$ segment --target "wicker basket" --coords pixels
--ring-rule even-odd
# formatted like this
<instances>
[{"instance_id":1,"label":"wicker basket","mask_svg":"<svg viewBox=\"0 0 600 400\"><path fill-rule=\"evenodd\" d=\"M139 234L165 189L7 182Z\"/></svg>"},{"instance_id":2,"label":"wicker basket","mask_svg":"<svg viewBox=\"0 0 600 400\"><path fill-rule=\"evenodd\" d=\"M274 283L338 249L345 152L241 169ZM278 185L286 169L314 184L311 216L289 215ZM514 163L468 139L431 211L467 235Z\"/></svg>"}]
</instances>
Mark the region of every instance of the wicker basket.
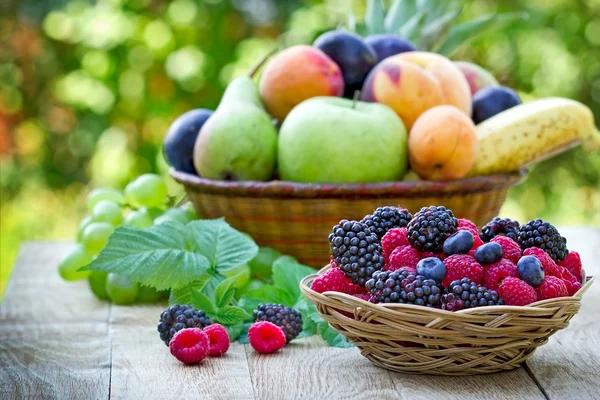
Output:
<instances>
[{"instance_id":1,"label":"wicker basket","mask_svg":"<svg viewBox=\"0 0 600 400\"><path fill-rule=\"evenodd\" d=\"M301 280L301 289L307 299L313 303L322 317L336 330L356 345L364 356L376 365L394 371L417 374L450 375L464 375L485 374L515 369L524 361L555 332L568 326L569 320L579 311L582 294L591 286L594 277L588 278L586 283L574 296L550 299L536 302L524 307L508 306L488 306L454 312L414 305L400 304L373 304L346 294L335 292L318 293L309 288L316 275L311 275Z\"/></svg>"},{"instance_id":2,"label":"wicker basket","mask_svg":"<svg viewBox=\"0 0 600 400\"><path fill-rule=\"evenodd\" d=\"M259 245L272 247L283 253L295 256L300 262L318 268L329 262L327 238L333 226L342 218L359 219L381 205L394 205L406 208L414 213L424 206L443 205L453 210L457 217L469 219L479 225L483 225L497 215L509 188L522 181L525 171L513 174L471 178L446 182L423 181L411 182L395 182L371 184L342 184L338 185L306 184L280 181L260 182L245 181L241 182L215 181L171 169L171 176L184 186L190 199L199 215L210 218L223 217L234 227L251 235Z\"/></svg>"}]
</instances>

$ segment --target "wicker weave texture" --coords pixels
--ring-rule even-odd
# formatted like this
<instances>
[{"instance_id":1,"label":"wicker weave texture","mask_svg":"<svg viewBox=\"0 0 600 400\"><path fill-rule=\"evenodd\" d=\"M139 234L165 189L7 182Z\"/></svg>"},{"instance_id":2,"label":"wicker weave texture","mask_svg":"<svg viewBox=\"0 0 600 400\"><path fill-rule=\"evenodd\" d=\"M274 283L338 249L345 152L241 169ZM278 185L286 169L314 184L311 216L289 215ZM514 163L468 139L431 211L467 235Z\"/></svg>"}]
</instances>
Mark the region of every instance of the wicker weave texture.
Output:
<instances>
[{"instance_id":1,"label":"wicker weave texture","mask_svg":"<svg viewBox=\"0 0 600 400\"><path fill-rule=\"evenodd\" d=\"M568 326L569 321L579 311L582 294L592 285L593 278L589 278L580 291L573 296L540 301L525 307L505 306L491 306L453 312L413 305L399 304L373 304L343 293L327 292L320 294L310 289L310 285L317 275L312 275L301 281L301 288L307 299L313 303L322 317L336 330L356 345L364 356L377 366L399 372L418 374L449 375L469 375L493 373L518 368L539 346L544 345L552 334Z\"/></svg>"}]
</instances>

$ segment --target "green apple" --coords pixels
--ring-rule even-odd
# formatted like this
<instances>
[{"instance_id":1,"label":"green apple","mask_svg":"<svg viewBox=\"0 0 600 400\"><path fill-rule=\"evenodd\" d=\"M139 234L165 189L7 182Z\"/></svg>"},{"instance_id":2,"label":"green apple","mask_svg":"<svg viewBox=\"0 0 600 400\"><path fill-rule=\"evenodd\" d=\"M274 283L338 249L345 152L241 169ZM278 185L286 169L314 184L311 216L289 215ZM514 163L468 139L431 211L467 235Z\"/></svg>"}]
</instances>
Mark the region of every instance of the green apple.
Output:
<instances>
[{"instance_id":1,"label":"green apple","mask_svg":"<svg viewBox=\"0 0 600 400\"><path fill-rule=\"evenodd\" d=\"M401 180L407 168L407 132L401 120L394 111L384 104L370 103L335 97L314 97L301 103L292 110L281 126L278 145L278 165L281 179L290 181L322 183L359 183L392 181Z\"/></svg>"}]
</instances>

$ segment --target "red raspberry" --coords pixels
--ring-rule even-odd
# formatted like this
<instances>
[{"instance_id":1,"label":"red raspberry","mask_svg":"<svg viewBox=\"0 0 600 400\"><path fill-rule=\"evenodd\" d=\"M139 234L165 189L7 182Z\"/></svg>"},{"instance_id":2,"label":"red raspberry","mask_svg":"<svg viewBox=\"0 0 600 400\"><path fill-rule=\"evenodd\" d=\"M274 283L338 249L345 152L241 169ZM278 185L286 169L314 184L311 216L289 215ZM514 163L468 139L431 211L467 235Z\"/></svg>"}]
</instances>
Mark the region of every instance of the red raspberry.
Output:
<instances>
[{"instance_id":1,"label":"red raspberry","mask_svg":"<svg viewBox=\"0 0 600 400\"><path fill-rule=\"evenodd\" d=\"M210 345L210 341L207 334L198 328L187 328L179 331L172 338L169 345L170 353L180 361L186 364L193 364L201 362L209 353Z\"/></svg>"},{"instance_id":2,"label":"red raspberry","mask_svg":"<svg viewBox=\"0 0 600 400\"><path fill-rule=\"evenodd\" d=\"M466 254L472 257L474 257L475 249L472 249Z\"/></svg>"},{"instance_id":3,"label":"red raspberry","mask_svg":"<svg viewBox=\"0 0 600 400\"><path fill-rule=\"evenodd\" d=\"M531 247L524 250L523 255L528 255L536 257L541 263L544 270L545 276L560 276L560 271L554 260L543 250L535 247Z\"/></svg>"},{"instance_id":4,"label":"red raspberry","mask_svg":"<svg viewBox=\"0 0 600 400\"><path fill-rule=\"evenodd\" d=\"M510 260L503 258L501 260L495 263L488 265L485 269L483 277L483 284L487 289L497 290L499 285L505 278L510 277L518 277L518 273L517 268Z\"/></svg>"},{"instance_id":5,"label":"red raspberry","mask_svg":"<svg viewBox=\"0 0 600 400\"><path fill-rule=\"evenodd\" d=\"M395 271L405 266L413 268L416 268L417 263L422 259L422 253L409 245L407 246L402 246L395 249L391 254L389 258L388 268L387 269L391 271Z\"/></svg>"},{"instance_id":6,"label":"red raspberry","mask_svg":"<svg viewBox=\"0 0 600 400\"><path fill-rule=\"evenodd\" d=\"M321 274L313 281L311 288L318 293L322 293L326 291L335 291L350 294L355 294L362 290L360 286L353 284L349 278L338 268L333 268Z\"/></svg>"},{"instance_id":7,"label":"red raspberry","mask_svg":"<svg viewBox=\"0 0 600 400\"><path fill-rule=\"evenodd\" d=\"M522 255L522 251L519 245L515 241L508 237L499 235L492 238L490 242L494 242L499 244L502 248L504 253L503 257L506 258L516 265L521 257Z\"/></svg>"},{"instance_id":8,"label":"red raspberry","mask_svg":"<svg viewBox=\"0 0 600 400\"><path fill-rule=\"evenodd\" d=\"M566 258L557 265L564 267L581 283L583 282L583 273L582 264L580 256L577 252L570 251Z\"/></svg>"},{"instance_id":9,"label":"red raspberry","mask_svg":"<svg viewBox=\"0 0 600 400\"><path fill-rule=\"evenodd\" d=\"M479 236L478 229L475 223L467 219L459 218L458 221L458 230L467 230L471 232L474 236Z\"/></svg>"},{"instance_id":10,"label":"red raspberry","mask_svg":"<svg viewBox=\"0 0 600 400\"><path fill-rule=\"evenodd\" d=\"M445 253L439 253L423 252L422 254L422 258L435 257L441 259L439 260L443 260L448 257L447 256Z\"/></svg>"},{"instance_id":11,"label":"red raspberry","mask_svg":"<svg viewBox=\"0 0 600 400\"><path fill-rule=\"evenodd\" d=\"M226 353L229 348L230 344L230 340L229 335L226 329L221 325L215 323L203 329L203 330L207 335L210 342L210 346L208 356L214 357L218 357Z\"/></svg>"},{"instance_id":12,"label":"red raspberry","mask_svg":"<svg viewBox=\"0 0 600 400\"><path fill-rule=\"evenodd\" d=\"M477 284L481 284L483 277L483 268L472 256L461 254L457 254L449 257L444 260L444 264L446 265L446 276L442 282L443 286L448 287L452 281L459 280L466 277L470 279Z\"/></svg>"},{"instance_id":13,"label":"red raspberry","mask_svg":"<svg viewBox=\"0 0 600 400\"><path fill-rule=\"evenodd\" d=\"M370 299L370 294L355 294L354 297L361 299L368 302Z\"/></svg>"},{"instance_id":14,"label":"red raspberry","mask_svg":"<svg viewBox=\"0 0 600 400\"><path fill-rule=\"evenodd\" d=\"M565 267L559 266L560 272L560 277L563 281L567 289L569 296L574 295L582 286L581 282Z\"/></svg>"},{"instance_id":15,"label":"red raspberry","mask_svg":"<svg viewBox=\"0 0 600 400\"><path fill-rule=\"evenodd\" d=\"M260 353L272 353L282 348L286 343L286 339L283 330L278 326L270 322L264 321L258 322L251 325L248 332L248 337L250 345L257 351Z\"/></svg>"},{"instance_id":16,"label":"red raspberry","mask_svg":"<svg viewBox=\"0 0 600 400\"><path fill-rule=\"evenodd\" d=\"M560 278L553 276L545 276L542 284L535 289L539 300L549 299L559 297L563 297L568 296L568 292L567 288L565 284Z\"/></svg>"},{"instance_id":17,"label":"red raspberry","mask_svg":"<svg viewBox=\"0 0 600 400\"><path fill-rule=\"evenodd\" d=\"M393 228L388 231L381 239L382 252L384 260L388 261L391 254L397 247L409 245L407 237L407 228Z\"/></svg>"},{"instance_id":18,"label":"red raspberry","mask_svg":"<svg viewBox=\"0 0 600 400\"><path fill-rule=\"evenodd\" d=\"M498 287L498 293L506 305L524 306L537 301L537 297L535 289L520 279L513 277L506 277Z\"/></svg>"}]
</instances>

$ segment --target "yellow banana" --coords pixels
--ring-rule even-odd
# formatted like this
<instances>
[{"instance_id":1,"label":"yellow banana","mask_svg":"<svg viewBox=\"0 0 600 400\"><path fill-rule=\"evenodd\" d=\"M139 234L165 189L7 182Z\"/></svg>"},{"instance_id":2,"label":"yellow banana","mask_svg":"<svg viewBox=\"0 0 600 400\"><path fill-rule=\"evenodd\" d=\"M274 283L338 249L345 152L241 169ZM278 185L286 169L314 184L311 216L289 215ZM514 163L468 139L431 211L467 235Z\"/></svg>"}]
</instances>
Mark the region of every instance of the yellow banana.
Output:
<instances>
[{"instance_id":1,"label":"yellow banana","mask_svg":"<svg viewBox=\"0 0 600 400\"><path fill-rule=\"evenodd\" d=\"M500 113L477 125L476 130L479 145L477 158L469 176L484 175L513 172L534 163L550 157L567 149L582 143L590 151L598 150L600 146L600 134L594 124L594 118L590 109L583 104L576 101L564 98L545 98L516 106Z\"/></svg>"}]
</instances>

